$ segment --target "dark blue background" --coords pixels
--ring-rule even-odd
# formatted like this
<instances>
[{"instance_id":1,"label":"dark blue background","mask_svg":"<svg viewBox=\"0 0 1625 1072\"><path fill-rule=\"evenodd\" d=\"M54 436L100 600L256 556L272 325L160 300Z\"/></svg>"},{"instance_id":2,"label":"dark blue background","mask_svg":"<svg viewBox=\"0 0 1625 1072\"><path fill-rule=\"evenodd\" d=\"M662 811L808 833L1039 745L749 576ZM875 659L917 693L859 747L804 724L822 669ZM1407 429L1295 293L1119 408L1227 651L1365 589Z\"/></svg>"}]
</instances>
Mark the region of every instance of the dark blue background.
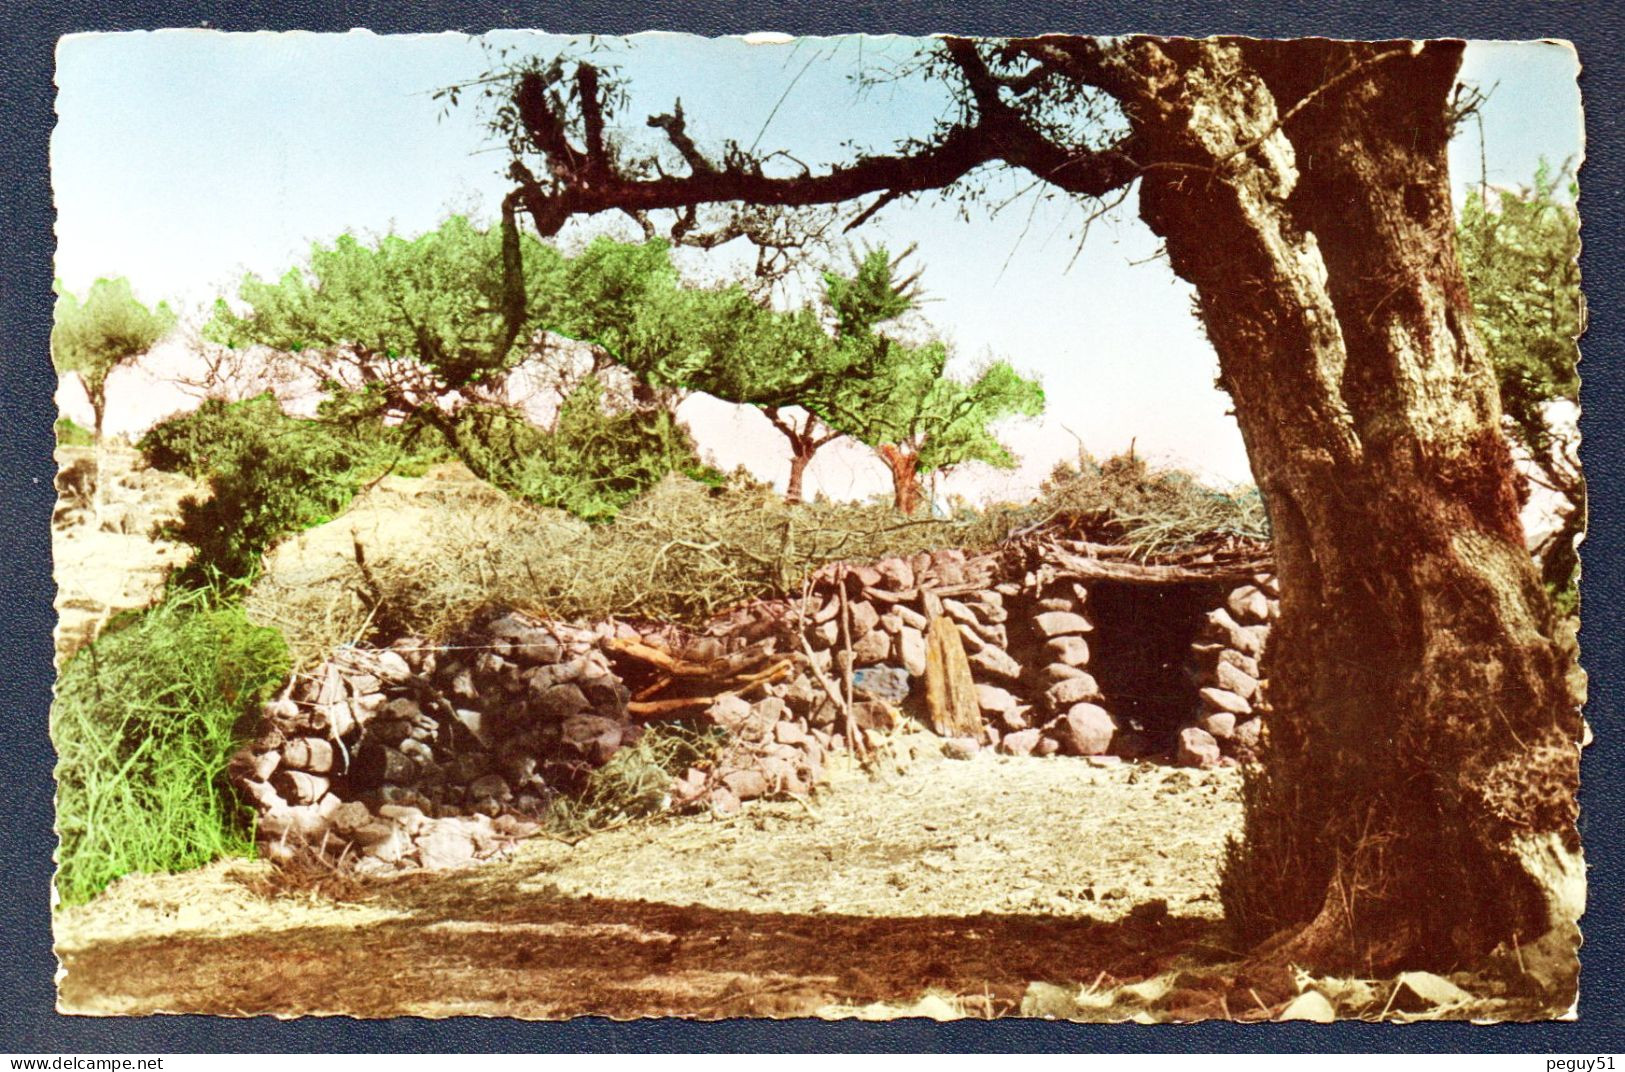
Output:
<instances>
[{"instance_id":1,"label":"dark blue background","mask_svg":"<svg viewBox=\"0 0 1625 1072\"><path fill-rule=\"evenodd\" d=\"M5 685L0 737L0 1052L735 1050L1158 1051L1254 1050L1604 1052L1625 1049L1621 1027L1621 795L1614 784L1622 756L1616 717L1621 659L1619 539L1622 399L1620 102L1624 18L1616 3L1342 2L1275 4L1148 2L1053 3L1040 0L818 3L719 2L417 3L278 4L245 2L60 3L48 10L0 0L3 66L0 314L6 348L0 356L0 421L6 452L0 471L1 680ZM1579 1023L1482 1026L1464 1024L1101 1026L1022 1021L857 1023L645 1020L626 1024L592 1018L551 1025L504 1020L227 1020L193 1016L95 1019L56 1014L48 913L53 783L45 714L50 700L53 611L49 535L54 374L48 360L53 245L47 145L53 118L53 47L64 32L202 25L231 30L277 29L477 32L506 26L617 34L657 28L717 35L767 29L806 34L855 32L1011 34L1063 31L1096 33L1249 34L1266 36L1568 38L1582 58L1588 152L1580 177L1585 248L1581 263L1593 321L1583 342L1585 466L1591 489L1591 528L1584 546L1584 659L1592 684L1588 716L1598 738L1583 760L1582 820L1592 875Z\"/></svg>"}]
</instances>

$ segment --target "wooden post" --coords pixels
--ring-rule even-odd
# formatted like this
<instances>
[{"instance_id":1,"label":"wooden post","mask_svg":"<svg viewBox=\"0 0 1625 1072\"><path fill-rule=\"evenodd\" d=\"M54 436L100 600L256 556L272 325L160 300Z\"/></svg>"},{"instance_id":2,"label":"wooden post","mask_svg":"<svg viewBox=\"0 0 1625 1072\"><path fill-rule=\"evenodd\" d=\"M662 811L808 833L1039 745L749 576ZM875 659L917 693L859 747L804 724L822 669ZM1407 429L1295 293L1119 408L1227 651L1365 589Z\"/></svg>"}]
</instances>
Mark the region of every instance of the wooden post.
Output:
<instances>
[{"instance_id":1,"label":"wooden post","mask_svg":"<svg viewBox=\"0 0 1625 1072\"><path fill-rule=\"evenodd\" d=\"M928 714L933 732L945 737L969 736L981 739L982 726L974 679L956 623L945 617L934 617L929 624L927 636L926 693Z\"/></svg>"}]
</instances>

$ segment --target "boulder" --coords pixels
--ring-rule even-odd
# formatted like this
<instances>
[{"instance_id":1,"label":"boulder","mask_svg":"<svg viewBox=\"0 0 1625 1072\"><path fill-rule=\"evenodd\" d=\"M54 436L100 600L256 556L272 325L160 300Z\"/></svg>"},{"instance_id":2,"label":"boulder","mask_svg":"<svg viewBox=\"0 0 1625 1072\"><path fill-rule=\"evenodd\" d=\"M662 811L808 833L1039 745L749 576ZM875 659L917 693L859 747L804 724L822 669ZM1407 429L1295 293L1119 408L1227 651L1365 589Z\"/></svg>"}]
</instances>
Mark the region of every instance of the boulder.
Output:
<instances>
[{"instance_id":1,"label":"boulder","mask_svg":"<svg viewBox=\"0 0 1625 1072\"><path fill-rule=\"evenodd\" d=\"M1228 664L1255 680L1263 678L1258 660L1239 651L1229 648L1223 648L1218 653L1218 661Z\"/></svg>"},{"instance_id":2,"label":"boulder","mask_svg":"<svg viewBox=\"0 0 1625 1072\"><path fill-rule=\"evenodd\" d=\"M1079 668L1062 663L1052 663L1045 666L1040 673L1042 680L1048 684L1053 684L1059 682L1078 678L1085 675L1086 671Z\"/></svg>"},{"instance_id":3,"label":"boulder","mask_svg":"<svg viewBox=\"0 0 1625 1072\"><path fill-rule=\"evenodd\" d=\"M1011 681L1019 681L1022 675L1022 666L1003 649L989 645L969 657L971 666L995 677Z\"/></svg>"},{"instance_id":4,"label":"boulder","mask_svg":"<svg viewBox=\"0 0 1625 1072\"><path fill-rule=\"evenodd\" d=\"M740 801L755 799L767 794L769 790L768 778L758 769L741 769L727 772L721 778L723 785Z\"/></svg>"},{"instance_id":5,"label":"boulder","mask_svg":"<svg viewBox=\"0 0 1625 1072\"><path fill-rule=\"evenodd\" d=\"M447 869L465 866L473 860L475 852L471 831L464 827L462 820L440 820L430 830L416 839L419 858L423 867L430 870Z\"/></svg>"},{"instance_id":6,"label":"boulder","mask_svg":"<svg viewBox=\"0 0 1625 1072\"><path fill-rule=\"evenodd\" d=\"M1255 751L1260 743L1263 727L1263 723L1261 719L1255 717L1236 723L1234 730L1234 741L1237 747Z\"/></svg>"},{"instance_id":7,"label":"boulder","mask_svg":"<svg viewBox=\"0 0 1625 1072\"><path fill-rule=\"evenodd\" d=\"M891 656L891 637L882 630L875 629L858 637L852 645L853 662L858 665L869 665L884 662Z\"/></svg>"},{"instance_id":8,"label":"boulder","mask_svg":"<svg viewBox=\"0 0 1625 1072\"><path fill-rule=\"evenodd\" d=\"M1024 756L1032 755L1042 736L1042 732L1034 727L1004 734L999 745L999 750L1009 755Z\"/></svg>"},{"instance_id":9,"label":"boulder","mask_svg":"<svg viewBox=\"0 0 1625 1072\"><path fill-rule=\"evenodd\" d=\"M1252 585L1246 585L1232 591L1226 599L1226 607L1234 618L1241 622L1263 623L1269 619L1268 599L1259 588Z\"/></svg>"},{"instance_id":10,"label":"boulder","mask_svg":"<svg viewBox=\"0 0 1625 1072\"><path fill-rule=\"evenodd\" d=\"M980 623L978 616L965 604L955 599L945 598L942 601L943 612L950 618L962 624L974 626Z\"/></svg>"},{"instance_id":11,"label":"boulder","mask_svg":"<svg viewBox=\"0 0 1625 1072\"><path fill-rule=\"evenodd\" d=\"M591 706L586 695L578 685L573 683L551 685L533 698L531 708L536 715L551 721L561 721L578 714Z\"/></svg>"},{"instance_id":12,"label":"boulder","mask_svg":"<svg viewBox=\"0 0 1625 1072\"><path fill-rule=\"evenodd\" d=\"M965 760L971 759L980 749L980 743L975 737L961 736L947 738L942 741L942 751L947 758Z\"/></svg>"},{"instance_id":13,"label":"boulder","mask_svg":"<svg viewBox=\"0 0 1625 1072\"><path fill-rule=\"evenodd\" d=\"M865 637L877 629L880 621L880 616L872 604L864 601L852 601L849 605L853 635L859 638Z\"/></svg>"},{"instance_id":14,"label":"boulder","mask_svg":"<svg viewBox=\"0 0 1625 1072\"><path fill-rule=\"evenodd\" d=\"M1080 671L1078 676L1057 682L1045 691L1045 702L1049 710L1058 712L1079 703L1089 703L1102 699L1102 694L1095 679L1087 673Z\"/></svg>"},{"instance_id":15,"label":"boulder","mask_svg":"<svg viewBox=\"0 0 1625 1072\"><path fill-rule=\"evenodd\" d=\"M1088 663L1090 655L1088 643L1081 635L1065 635L1048 640L1045 645L1046 652L1054 662L1074 667L1082 667Z\"/></svg>"},{"instance_id":16,"label":"boulder","mask_svg":"<svg viewBox=\"0 0 1625 1072\"><path fill-rule=\"evenodd\" d=\"M998 715L1012 710L1020 703L1015 696L1005 689L993 685L978 683L976 687L978 706L985 713Z\"/></svg>"},{"instance_id":17,"label":"boulder","mask_svg":"<svg viewBox=\"0 0 1625 1072\"><path fill-rule=\"evenodd\" d=\"M1083 756L1106 754L1117 729L1115 721L1105 709L1091 703L1077 703L1049 728L1049 733L1057 742L1062 753Z\"/></svg>"},{"instance_id":18,"label":"boulder","mask_svg":"<svg viewBox=\"0 0 1625 1072\"><path fill-rule=\"evenodd\" d=\"M1080 614L1067 611L1048 611L1038 615L1033 619L1035 628L1046 638L1083 634L1093 631L1093 625Z\"/></svg>"},{"instance_id":19,"label":"boulder","mask_svg":"<svg viewBox=\"0 0 1625 1072\"><path fill-rule=\"evenodd\" d=\"M912 565L905 559L893 557L874 562L873 568L879 578L877 586L885 590L898 591L914 587L915 575Z\"/></svg>"},{"instance_id":20,"label":"boulder","mask_svg":"<svg viewBox=\"0 0 1625 1072\"><path fill-rule=\"evenodd\" d=\"M1198 720L1198 726L1220 741L1232 738L1235 734L1236 716L1230 712L1218 711L1209 713Z\"/></svg>"},{"instance_id":21,"label":"boulder","mask_svg":"<svg viewBox=\"0 0 1625 1072\"><path fill-rule=\"evenodd\" d=\"M718 697L707 710L706 715L721 728L735 731L750 719L752 712L751 704L733 693L725 693Z\"/></svg>"},{"instance_id":22,"label":"boulder","mask_svg":"<svg viewBox=\"0 0 1625 1072\"><path fill-rule=\"evenodd\" d=\"M905 624L898 630L897 645L899 658L910 675L919 678L925 674L927 661L925 637L921 627Z\"/></svg>"},{"instance_id":23,"label":"boulder","mask_svg":"<svg viewBox=\"0 0 1625 1072\"><path fill-rule=\"evenodd\" d=\"M1180 765L1190 767L1205 768L1218 766L1223 756L1215 738L1205 730L1195 727L1188 727L1180 731L1177 741L1175 761Z\"/></svg>"},{"instance_id":24,"label":"boulder","mask_svg":"<svg viewBox=\"0 0 1625 1072\"><path fill-rule=\"evenodd\" d=\"M1221 659L1214 667L1212 677L1215 685L1240 697L1244 700L1251 700L1257 691L1258 683L1254 677L1247 674L1230 662Z\"/></svg>"},{"instance_id":25,"label":"boulder","mask_svg":"<svg viewBox=\"0 0 1625 1072\"><path fill-rule=\"evenodd\" d=\"M512 798L512 791L506 780L499 774L489 774L480 777L469 784L468 791L469 797L476 800L485 798L489 798L504 801Z\"/></svg>"},{"instance_id":26,"label":"boulder","mask_svg":"<svg viewBox=\"0 0 1625 1072\"><path fill-rule=\"evenodd\" d=\"M854 691L868 698L895 705L902 704L909 696L911 689L910 676L906 669L894 666L874 665L856 670L853 675Z\"/></svg>"},{"instance_id":27,"label":"boulder","mask_svg":"<svg viewBox=\"0 0 1625 1072\"><path fill-rule=\"evenodd\" d=\"M891 731L896 726L896 713L892 707L884 702L873 700L860 700L852 704L852 721L858 727L865 730Z\"/></svg>"},{"instance_id":28,"label":"boulder","mask_svg":"<svg viewBox=\"0 0 1625 1072\"><path fill-rule=\"evenodd\" d=\"M1206 711L1229 713L1239 718L1251 714L1252 709L1248 701L1228 690L1209 686L1198 689L1198 694Z\"/></svg>"}]
</instances>

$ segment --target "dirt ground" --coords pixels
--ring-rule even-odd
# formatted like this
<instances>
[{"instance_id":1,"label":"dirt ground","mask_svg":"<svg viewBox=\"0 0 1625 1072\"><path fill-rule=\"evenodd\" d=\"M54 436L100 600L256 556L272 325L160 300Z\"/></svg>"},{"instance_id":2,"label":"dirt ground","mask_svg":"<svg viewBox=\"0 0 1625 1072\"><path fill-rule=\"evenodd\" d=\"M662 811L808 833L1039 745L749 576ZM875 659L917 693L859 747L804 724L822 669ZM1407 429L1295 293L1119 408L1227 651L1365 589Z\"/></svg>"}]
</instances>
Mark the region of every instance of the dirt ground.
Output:
<instances>
[{"instance_id":1,"label":"dirt ground","mask_svg":"<svg viewBox=\"0 0 1625 1072\"><path fill-rule=\"evenodd\" d=\"M925 735L911 735L876 772L845 771L809 802L758 803L727 819L691 816L621 827L572 844L533 838L509 859L460 872L403 877L352 888L341 896L280 888L264 863L224 862L186 875L126 877L94 902L57 913L61 1008L79 1013L136 1014L157 1011L228 1014L501 1015L525 1017L1002 1015L1027 1011L1048 982L1073 992L1154 976L1194 957L1225 958L1215 891L1225 837L1240 828L1239 775L1142 765L1098 766L1076 759L981 756L969 762L942 759Z\"/></svg>"}]
</instances>

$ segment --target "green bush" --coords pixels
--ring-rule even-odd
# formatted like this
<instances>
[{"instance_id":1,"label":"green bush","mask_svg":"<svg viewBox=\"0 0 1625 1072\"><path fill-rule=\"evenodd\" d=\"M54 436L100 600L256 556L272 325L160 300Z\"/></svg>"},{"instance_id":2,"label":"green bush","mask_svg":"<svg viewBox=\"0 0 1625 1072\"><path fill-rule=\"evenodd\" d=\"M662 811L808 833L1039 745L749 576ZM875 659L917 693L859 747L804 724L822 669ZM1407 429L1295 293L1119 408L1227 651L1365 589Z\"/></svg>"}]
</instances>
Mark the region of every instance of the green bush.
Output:
<instances>
[{"instance_id":1,"label":"green bush","mask_svg":"<svg viewBox=\"0 0 1625 1072\"><path fill-rule=\"evenodd\" d=\"M240 744L238 730L285 678L289 667L287 649L278 632L250 625L240 607L219 605L211 591L175 591L163 602L116 625L63 666L51 714L51 733L57 752L58 893L65 904L86 901L118 877L136 871L173 871L198 866L223 855L248 855L253 845L250 811L237 801L225 780L226 762Z\"/></svg>"},{"instance_id":2,"label":"green bush","mask_svg":"<svg viewBox=\"0 0 1625 1072\"><path fill-rule=\"evenodd\" d=\"M287 416L269 393L235 404L210 400L196 411L155 426L138 444L151 466L209 480L210 496L182 500L179 518L163 527L162 536L194 547L192 559L174 578L181 586L198 587L220 579L234 581L253 577L265 550L282 536L325 522L342 510L365 482L387 471L421 472L424 466L447 456L432 443L425 450L408 431L384 426L379 418L331 409L315 420Z\"/></svg>"},{"instance_id":3,"label":"green bush","mask_svg":"<svg viewBox=\"0 0 1625 1072\"><path fill-rule=\"evenodd\" d=\"M590 522L611 521L621 509L675 471L707 484L720 483L721 475L700 462L692 436L663 407L606 413L601 384L590 376L563 402L551 431L539 428L512 411L472 407L461 412L457 426L462 455L476 474L512 495L539 505L560 509Z\"/></svg>"},{"instance_id":4,"label":"green bush","mask_svg":"<svg viewBox=\"0 0 1625 1072\"><path fill-rule=\"evenodd\" d=\"M54 428L57 447L90 447L95 445L95 438L93 433L68 417L64 416L55 421Z\"/></svg>"}]
</instances>

